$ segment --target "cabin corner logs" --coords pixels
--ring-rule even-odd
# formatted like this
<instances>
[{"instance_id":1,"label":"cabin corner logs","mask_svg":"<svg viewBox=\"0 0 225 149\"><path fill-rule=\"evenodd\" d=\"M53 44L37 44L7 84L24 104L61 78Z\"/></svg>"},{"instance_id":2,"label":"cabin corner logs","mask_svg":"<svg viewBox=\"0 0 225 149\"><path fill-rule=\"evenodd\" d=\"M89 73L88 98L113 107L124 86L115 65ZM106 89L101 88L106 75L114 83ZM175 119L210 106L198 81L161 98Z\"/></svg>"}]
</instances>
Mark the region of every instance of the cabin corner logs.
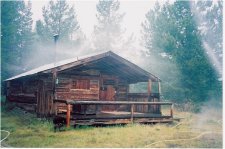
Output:
<instances>
[{"instance_id":1,"label":"cabin corner logs","mask_svg":"<svg viewBox=\"0 0 225 149\"><path fill-rule=\"evenodd\" d=\"M7 97L9 101L13 102L18 106L32 112L36 112L39 117L47 117L59 112L66 112L67 108L65 103L54 103L54 89L55 91L55 98L62 100L72 99L73 100L89 100L112 101L145 101L156 102L160 101L159 93L151 93L151 80L149 80L148 85L148 93L129 93L129 85L127 81L118 77L111 75L91 75L87 76L62 74L59 73L57 77L57 81L53 79L53 75L48 74L40 76L32 77L24 79L12 80L7 82ZM130 107L127 105L72 105L71 109L74 113L87 114L95 114L101 111L130 111ZM160 105L134 105L134 112L138 112L161 113Z\"/></svg>"}]
</instances>

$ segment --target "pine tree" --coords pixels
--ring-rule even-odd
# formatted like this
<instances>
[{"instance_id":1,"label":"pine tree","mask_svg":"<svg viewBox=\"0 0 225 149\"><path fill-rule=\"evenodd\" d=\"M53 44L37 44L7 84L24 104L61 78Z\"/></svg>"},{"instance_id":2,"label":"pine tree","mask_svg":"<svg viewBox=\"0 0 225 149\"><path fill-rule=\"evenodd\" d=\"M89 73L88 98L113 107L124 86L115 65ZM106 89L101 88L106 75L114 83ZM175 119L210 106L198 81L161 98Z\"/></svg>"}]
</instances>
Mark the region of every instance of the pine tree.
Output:
<instances>
[{"instance_id":1,"label":"pine tree","mask_svg":"<svg viewBox=\"0 0 225 149\"><path fill-rule=\"evenodd\" d=\"M217 69L216 69L219 73L220 77L222 77L222 68L223 48L223 33L222 29L223 21L222 23L223 14L223 10L222 1L212 2L214 1L198 1L195 3L193 3L193 8L194 14L196 17L198 28L200 31L202 38L207 47L204 48L210 47L209 48L207 52L212 56L212 54L215 58L214 57L214 62L217 67Z\"/></svg>"},{"instance_id":2,"label":"pine tree","mask_svg":"<svg viewBox=\"0 0 225 149\"><path fill-rule=\"evenodd\" d=\"M156 2L154 8L149 11L146 15L146 20L142 24L142 40L144 43L144 45L148 50L145 62L148 67L145 69L149 70L163 80L161 84L162 86L162 95L167 99L171 99L179 101L180 99L184 99L184 93L181 86L180 81L180 74L175 61L174 57L168 51L173 48L175 39L167 33L173 28L173 18L169 17L166 12L171 9L169 3L165 3L164 6L160 6L158 2Z\"/></svg>"},{"instance_id":3,"label":"pine tree","mask_svg":"<svg viewBox=\"0 0 225 149\"><path fill-rule=\"evenodd\" d=\"M1 8L2 12L1 17L1 40L2 68L2 74L1 75L3 80L11 76L19 73L23 71L23 63L23 59L26 54L26 52L30 50L30 46L32 43L32 31L31 4L32 3L28 2L28 6L25 5L24 1L2 1L1 4Z\"/></svg>"},{"instance_id":4,"label":"pine tree","mask_svg":"<svg viewBox=\"0 0 225 149\"><path fill-rule=\"evenodd\" d=\"M196 102L204 101L210 98L216 94L216 89L218 85L217 78L212 66L208 60L205 54L202 44L199 32L191 10L190 3L186 1L177 1L173 4L166 3L163 7L159 9L151 10L146 16L146 22L143 26L144 32L144 37L146 37L145 44L147 48L151 51L158 53L164 52L168 55L170 55L176 64L181 75L180 76L181 91L180 93L184 95L185 99L190 99Z\"/></svg>"},{"instance_id":5,"label":"pine tree","mask_svg":"<svg viewBox=\"0 0 225 149\"><path fill-rule=\"evenodd\" d=\"M44 21L38 20L36 23L36 31L39 37L39 40L43 43L52 43L52 39L54 34L59 34L60 40L60 42L67 42L71 40L75 31L77 31L79 28L78 22L76 18L76 14L73 6L71 7L69 6L65 0L57 0L56 2L54 1L50 1L47 6L44 6L42 11L44 19Z\"/></svg>"},{"instance_id":6,"label":"pine tree","mask_svg":"<svg viewBox=\"0 0 225 149\"><path fill-rule=\"evenodd\" d=\"M23 51L21 56L22 60L21 59L22 66L23 66L25 70L27 66L26 60L28 57L30 55L28 54L33 52L34 37L34 33L32 31L32 23L33 25L32 14L31 9L32 5L30 1L28 1L27 6L23 5L22 9L23 13L23 17L22 15L20 25L22 29L20 34L21 34L20 40L21 44L21 50L19 51Z\"/></svg>"},{"instance_id":7,"label":"pine tree","mask_svg":"<svg viewBox=\"0 0 225 149\"><path fill-rule=\"evenodd\" d=\"M96 50L100 51L109 50L114 50L119 48L121 43L122 38L121 36L123 32L123 30L121 27L121 23L123 19L124 15L125 14L120 13L119 10L120 5L119 1L111 0L100 0L97 5L96 7L97 9L97 15L96 15L98 23L94 28L94 43Z\"/></svg>"}]
</instances>

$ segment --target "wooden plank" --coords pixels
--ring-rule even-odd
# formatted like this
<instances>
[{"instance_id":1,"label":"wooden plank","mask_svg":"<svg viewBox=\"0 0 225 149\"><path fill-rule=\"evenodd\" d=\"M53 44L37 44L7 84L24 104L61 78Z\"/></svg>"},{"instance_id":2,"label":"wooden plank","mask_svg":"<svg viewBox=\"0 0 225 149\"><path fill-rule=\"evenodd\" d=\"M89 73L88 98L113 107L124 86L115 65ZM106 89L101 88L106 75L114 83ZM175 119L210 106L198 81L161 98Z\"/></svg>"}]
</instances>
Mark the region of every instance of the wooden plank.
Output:
<instances>
[{"instance_id":1,"label":"wooden plank","mask_svg":"<svg viewBox=\"0 0 225 149\"><path fill-rule=\"evenodd\" d=\"M8 100L12 102L25 103L37 103L36 100L36 98L34 97L25 96L21 96L9 95L8 97L7 95L7 100Z\"/></svg>"},{"instance_id":2,"label":"wooden plank","mask_svg":"<svg viewBox=\"0 0 225 149\"><path fill-rule=\"evenodd\" d=\"M67 109L66 122L66 127L69 128L70 126L70 104L67 105Z\"/></svg>"},{"instance_id":3,"label":"wooden plank","mask_svg":"<svg viewBox=\"0 0 225 149\"><path fill-rule=\"evenodd\" d=\"M86 116L78 114L71 114L71 119L78 120L99 119L127 119L131 120L131 113L129 112L126 113L128 114L110 114L100 113L96 115L86 115ZM153 114L145 114L147 113L137 114L135 111L133 114L133 119L138 118L170 118L172 117L167 115Z\"/></svg>"},{"instance_id":4,"label":"wooden plank","mask_svg":"<svg viewBox=\"0 0 225 149\"><path fill-rule=\"evenodd\" d=\"M100 120L90 121L89 120L83 121L83 120L81 121L71 122L75 125L86 125L84 126L90 125L88 126L95 125L109 125L122 124L126 124L130 123L130 120L128 119L123 119L119 120L115 120L99 121ZM134 123L168 123L173 121L173 119L138 119L136 120L135 118Z\"/></svg>"},{"instance_id":5,"label":"wooden plank","mask_svg":"<svg viewBox=\"0 0 225 149\"><path fill-rule=\"evenodd\" d=\"M144 119L135 119L134 122L137 123L166 123L173 122L173 119L172 118L168 118L164 119L165 118L159 119L150 119L146 118Z\"/></svg>"},{"instance_id":6,"label":"wooden plank","mask_svg":"<svg viewBox=\"0 0 225 149\"><path fill-rule=\"evenodd\" d=\"M146 76L140 76L140 74L138 74L133 70L130 69L130 68L123 64L122 63L118 64L114 61L108 61L110 60L105 58L99 65L100 67L98 68L102 70L102 73L109 74L111 74L115 76L119 76L119 77L130 81L131 83L131 81L136 82L145 81L149 78Z\"/></svg>"},{"instance_id":7,"label":"wooden plank","mask_svg":"<svg viewBox=\"0 0 225 149\"><path fill-rule=\"evenodd\" d=\"M146 93L129 93L128 96L128 98L148 98L148 94Z\"/></svg>"},{"instance_id":8,"label":"wooden plank","mask_svg":"<svg viewBox=\"0 0 225 149\"><path fill-rule=\"evenodd\" d=\"M158 93L161 94L161 84L162 83L158 82Z\"/></svg>"},{"instance_id":9,"label":"wooden plank","mask_svg":"<svg viewBox=\"0 0 225 149\"><path fill-rule=\"evenodd\" d=\"M149 97L151 93L152 83L150 79L148 81L148 97Z\"/></svg>"},{"instance_id":10,"label":"wooden plank","mask_svg":"<svg viewBox=\"0 0 225 149\"><path fill-rule=\"evenodd\" d=\"M134 111L134 104L132 104L131 107L131 123L133 123Z\"/></svg>"},{"instance_id":11,"label":"wooden plank","mask_svg":"<svg viewBox=\"0 0 225 149\"><path fill-rule=\"evenodd\" d=\"M170 102L140 102L124 101L87 101L77 100L79 101L71 100L66 100L66 101L69 104L81 104L86 105L84 104L91 105L121 105L119 104L124 105L129 105L133 104L138 105L172 105L172 103ZM57 99L57 100L54 101L57 102L65 102L65 101L65 100L61 100Z\"/></svg>"},{"instance_id":12,"label":"wooden plank","mask_svg":"<svg viewBox=\"0 0 225 149\"><path fill-rule=\"evenodd\" d=\"M159 78L148 72L142 69L138 66L121 57L111 52L110 51L110 55L119 62L123 63L130 67L132 69L138 72L139 73L149 76L150 79L154 81L159 80Z\"/></svg>"}]
</instances>

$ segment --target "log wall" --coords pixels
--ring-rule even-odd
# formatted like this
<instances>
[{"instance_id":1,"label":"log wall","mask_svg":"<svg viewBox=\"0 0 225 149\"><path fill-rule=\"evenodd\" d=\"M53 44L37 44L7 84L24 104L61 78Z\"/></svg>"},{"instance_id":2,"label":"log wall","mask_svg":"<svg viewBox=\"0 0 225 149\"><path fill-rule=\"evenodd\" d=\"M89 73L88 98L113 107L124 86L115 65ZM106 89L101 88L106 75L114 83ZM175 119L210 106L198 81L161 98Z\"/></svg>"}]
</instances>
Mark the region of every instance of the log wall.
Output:
<instances>
[{"instance_id":1,"label":"log wall","mask_svg":"<svg viewBox=\"0 0 225 149\"><path fill-rule=\"evenodd\" d=\"M158 93L151 93L149 97L148 93L129 93L128 96L128 100L131 101L149 102L160 102L160 98ZM161 114L161 106L159 105L137 105L134 107L134 111L136 112L151 113L157 114Z\"/></svg>"},{"instance_id":2,"label":"log wall","mask_svg":"<svg viewBox=\"0 0 225 149\"><path fill-rule=\"evenodd\" d=\"M66 99L77 100L92 100L113 101L125 101L127 100L128 90L128 85L126 81L119 78L115 76L105 75L82 76L82 75L78 76L65 74L59 74L58 77L58 83L56 86L56 91L57 99L68 100ZM77 113L88 114L94 114L98 111L105 110L109 110L109 111L121 109L121 107L117 106L102 106L98 107L94 106L84 106L76 105L74 106L73 107L73 112ZM66 105L64 104L58 104L57 107L59 107L61 112L62 111L66 111Z\"/></svg>"},{"instance_id":3,"label":"log wall","mask_svg":"<svg viewBox=\"0 0 225 149\"><path fill-rule=\"evenodd\" d=\"M128 96L128 100L131 101L148 102L148 94L144 93L129 93ZM147 113L148 111L148 105L135 105L134 108L134 112L140 112Z\"/></svg>"},{"instance_id":4,"label":"log wall","mask_svg":"<svg viewBox=\"0 0 225 149\"><path fill-rule=\"evenodd\" d=\"M149 109L147 110L151 113L154 113L161 114L161 106L159 105L149 105ZM149 101L152 102L160 102L160 93L151 93L149 97Z\"/></svg>"},{"instance_id":5,"label":"log wall","mask_svg":"<svg viewBox=\"0 0 225 149\"><path fill-rule=\"evenodd\" d=\"M80 77L72 76L60 76L59 74L58 79L58 83L56 86L56 94L58 99L62 99L83 100L98 100L99 98L99 79L95 77L88 77L90 78L79 76Z\"/></svg>"},{"instance_id":6,"label":"log wall","mask_svg":"<svg viewBox=\"0 0 225 149\"><path fill-rule=\"evenodd\" d=\"M36 111L37 97L37 91L38 81L35 79L23 79L19 80L15 80L8 82L7 83L7 100L11 102L13 102L18 106L25 109L26 110L34 112Z\"/></svg>"},{"instance_id":7,"label":"log wall","mask_svg":"<svg viewBox=\"0 0 225 149\"><path fill-rule=\"evenodd\" d=\"M54 114L55 112L55 108L53 102L54 99L53 90L52 76L44 76L46 77L41 77L38 84L37 101L37 109L36 111L38 116L41 117L48 117Z\"/></svg>"},{"instance_id":8,"label":"log wall","mask_svg":"<svg viewBox=\"0 0 225 149\"><path fill-rule=\"evenodd\" d=\"M58 79L55 90L57 99L66 100L89 100L124 101L138 101L142 102L153 101L158 101L157 97L148 99L148 94L138 93L129 93L129 86L126 80L121 79L115 76L102 75L96 76L82 76L68 75L58 74ZM54 97L53 92L54 87L52 74L47 75L35 77L32 79L27 79L12 81L8 82L7 87L7 97L10 101L18 103L25 109L37 112L38 115L43 116L50 116L54 114L56 108L62 111L66 111L66 105L62 103L53 104ZM75 106L70 108L76 113L91 114L95 114L99 108L94 105L88 106L75 105ZM156 111L160 111L160 106L136 105L134 107L134 112L145 112L156 113ZM126 105L109 105L107 106L102 106L99 110L104 110L129 111L130 107ZM107 94L104 96L102 95Z\"/></svg>"},{"instance_id":9,"label":"log wall","mask_svg":"<svg viewBox=\"0 0 225 149\"><path fill-rule=\"evenodd\" d=\"M57 99L68 100L66 99L77 100L99 100L99 91L100 87L99 82L99 77L93 76L80 76L64 74L60 74L57 76L58 80L58 84L56 84L56 95ZM78 105L76 105L72 107L71 108L74 113L89 114L95 114L96 110L96 106L86 106L86 107ZM57 109L61 109L57 112L65 112L67 107L66 106L65 104L61 104L57 103Z\"/></svg>"}]
</instances>

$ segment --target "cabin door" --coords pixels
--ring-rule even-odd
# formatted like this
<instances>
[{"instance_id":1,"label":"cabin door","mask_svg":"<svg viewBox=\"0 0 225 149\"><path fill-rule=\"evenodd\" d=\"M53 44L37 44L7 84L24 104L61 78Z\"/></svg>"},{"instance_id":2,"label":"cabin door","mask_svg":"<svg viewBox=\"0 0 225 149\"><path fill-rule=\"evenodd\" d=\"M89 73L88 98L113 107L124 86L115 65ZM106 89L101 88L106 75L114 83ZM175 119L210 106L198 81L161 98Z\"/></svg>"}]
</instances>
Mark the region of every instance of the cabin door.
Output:
<instances>
[{"instance_id":1,"label":"cabin door","mask_svg":"<svg viewBox=\"0 0 225 149\"><path fill-rule=\"evenodd\" d=\"M54 113L53 100L53 95L51 91L46 90L46 85L43 81L39 81L37 96L37 107L36 111L39 117L47 117L53 114Z\"/></svg>"},{"instance_id":2,"label":"cabin door","mask_svg":"<svg viewBox=\"0 0 225 149\"><path fill-rule=\"evenodd\" d=\"M100 100L105 101L115 101L115 89L113 85L105 85L105 87L101 89L100 94ZM110 111L115 110L115 106L113 105L103 105L102 108L102 110L106 111Z\"/></svg>"}]
</instances>

